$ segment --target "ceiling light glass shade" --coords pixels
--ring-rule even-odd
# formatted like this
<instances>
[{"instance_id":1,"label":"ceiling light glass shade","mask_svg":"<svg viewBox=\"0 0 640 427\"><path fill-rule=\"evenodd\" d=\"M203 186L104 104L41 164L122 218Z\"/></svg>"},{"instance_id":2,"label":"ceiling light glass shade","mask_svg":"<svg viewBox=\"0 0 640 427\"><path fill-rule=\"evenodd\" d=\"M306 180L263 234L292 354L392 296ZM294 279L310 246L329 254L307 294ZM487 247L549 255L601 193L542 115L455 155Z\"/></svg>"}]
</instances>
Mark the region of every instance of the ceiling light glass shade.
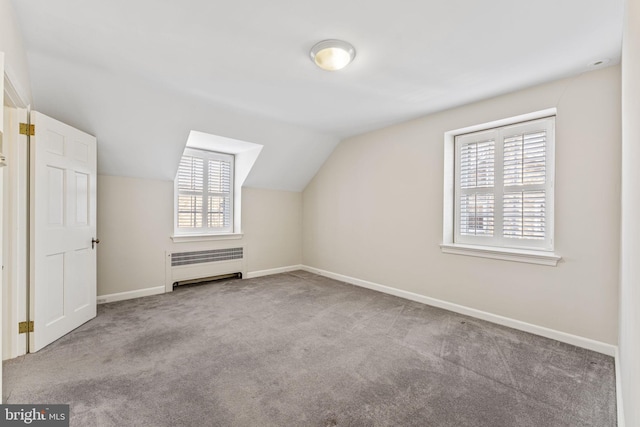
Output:
<instances>
[{"instance_id":1,"label":"ceiling light glass shade","mask_svg":"<svg viewBox=\"0 0 640 427\"><path fill-rule=\"evenodd\" d=\"M340 40L336 40L335 39L322 41L313 46L310 52L310 56L316 65L324 70L331 71L340 70L350 63L355 58L355 49L350 43Z\"/></svg>"}]
</instances>

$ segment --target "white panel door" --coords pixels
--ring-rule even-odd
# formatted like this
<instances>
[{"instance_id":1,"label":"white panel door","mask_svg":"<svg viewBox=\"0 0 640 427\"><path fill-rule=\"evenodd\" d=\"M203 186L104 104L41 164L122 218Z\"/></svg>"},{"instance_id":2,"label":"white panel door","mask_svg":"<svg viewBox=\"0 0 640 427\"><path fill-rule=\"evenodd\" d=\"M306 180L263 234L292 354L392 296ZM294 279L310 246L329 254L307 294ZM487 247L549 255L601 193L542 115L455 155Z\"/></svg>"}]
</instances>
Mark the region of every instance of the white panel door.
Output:
<instances>
[{"instance_id":1,"label":"white panel door","mask_svg":"<svg viewBox=\"0 0 640 427\"><path fill-rule=\"evenodd\" d=\"M93 241L96 237L96 138L37 112L31 112L31 124L35 125L35 136L31 136L31 260L30 295L31 319L34 323L34 332L30 334L30 352L35 352L96 316L96 250Z\"/></svg>"}]
</instances>

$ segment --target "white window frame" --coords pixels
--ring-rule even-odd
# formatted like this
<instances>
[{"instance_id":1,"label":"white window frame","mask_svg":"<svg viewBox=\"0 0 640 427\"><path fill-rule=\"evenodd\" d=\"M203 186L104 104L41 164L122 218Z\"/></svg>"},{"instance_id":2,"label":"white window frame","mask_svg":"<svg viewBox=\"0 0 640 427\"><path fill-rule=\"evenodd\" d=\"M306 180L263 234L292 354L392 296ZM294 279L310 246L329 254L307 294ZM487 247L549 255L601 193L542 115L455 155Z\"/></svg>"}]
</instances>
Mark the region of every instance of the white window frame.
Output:
<instances>
[{"instance_id":1,"label":"white window frame","mask_svg":"<svg viewBox=\"0 0 640 427\"><path fill-rule=\"evenodd\" d=\"M202 227L195 228L178 228L178 201L181 193L178 187L178 175L174 180L174 237L221 236L233 235L234 229L234 218L235 194L234 190L235 182L235 156L230 154L191 148L185 148L183 156L191 156L200 158L204 160L205 165L211 160L220 160L230 162L231 167L230 174L230 189L229 193L216 193L216 195L224 195L228 194L230 199L229 209L230 223L227 227L211 227L203 226L207 224L208 208L208 197L209 193L208 180L208 169L205 167L204 174L202 212Z\"/></svg>"},{"instance_id":2,"label":"white window frame","mask_svg":"<svg viewBox=\"0 0 640 427\"><path fill-rule=\"evenodd\" d=\"M538 128L541 119L556 118L556 108L544 110L478 125L454 130L445 133L445 143L443 232L442 251L446 253L474 256L555 266L561 257L554 252L554 216L555 162L555 121L552 121L549 131L553 134L547 140L546 163L546 178L544 188L546 195L545 240L531 240L503 237L502 222L502 208L503 192L507 187L503 187L502 142L501 136L506 136L515 128L520 132ZM495 139L495 156L494 187L492 191L494 195L494 230L493 237L475 236L462 236L457 229L459 222L459 214L455 196L460 193L460 187L456 180L456 167L460 155L456 147L456 137L462 143L470 133L477 140L485 138ZM480 132L487 132L483 136Z\"/></svg>"}]
</instances>

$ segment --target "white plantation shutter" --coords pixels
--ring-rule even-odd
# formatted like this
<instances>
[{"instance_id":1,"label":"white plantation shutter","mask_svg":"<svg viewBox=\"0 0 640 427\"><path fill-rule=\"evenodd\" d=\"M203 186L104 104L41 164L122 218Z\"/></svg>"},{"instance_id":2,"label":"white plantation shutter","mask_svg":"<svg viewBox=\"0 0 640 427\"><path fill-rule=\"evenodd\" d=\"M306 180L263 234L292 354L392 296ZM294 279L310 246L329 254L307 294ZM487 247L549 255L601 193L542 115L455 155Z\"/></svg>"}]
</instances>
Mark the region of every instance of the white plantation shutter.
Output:
<instances>
[{"instance_id":1,"label":"white plantation shutter","mask_svg":"<svg viewBox=\"0 0 640 427\"><path fill-rule=\"evenodd\" d=\"M180 234L189 233L210 233L233 232L233 156L225 154L187 148L181 160L175 182L176 192L176 233Z\"/></svg>"},{"instance_id":2,"label":"white plantation shutter","mask_svg":"<svg viewBox=\"0 0 640 427\"><path fill-rule=\"evenodd\" d=\"M464 194L460 196L460 233L463 235L492 236L494 231L494 195L491 193L475 193L473 194Z\"/></svg>"},{"instance_id":3,"label":"white plantation shutter","mask_svg":"<svg viewBox=\"0 0 640 427\"><path fill-rule=\"evenodd\" d=\"M460 174L461 188L493 187L494 183L494 173L495 143L492 139L488 141L476 142L463 144L461 148L460 167L461 171Z\"/></svg>"},{"instance_id":4,"label":"white plantation shutter","mask_svg":"<svg viewBox=\"0 0 640 427\"><path fill-rule=\"evenodd\" d=\"M198 228L202 227L202 208L204 197L204 160L193 156L183 156L180 162L177 176L178 202L177 219L179 228Z\"/></svg>"},{"instance_id":5,"label":"white plantation shutter","mask_svg":"<svg viewBox=\"0 0 640 427\"><path fill-rule=\"evenodd\" d=\"M504 182L505 186L512 185L521 185L544 184L546 175L546 131L535 132L509 136L504 139Z\"/></svg>"},{"instance_id":6,"label":"white plantation shutter","mask_svg":"<svg viewBox=\"0 0 640 427\"><path fill-rule=\"evenodd\" d=\"M503 236L509 238L532 239L540 240L545 238L545 191L523 191L521 192L510 192L504 194L504 216Z\"/></svg>"},{"instance_id":7,"label":"white plantation shutter","mask_svg":"<svg viewBox=\"0 0 640 427\"><path fill-rule=\"evenodd\" d=\"M231 162L222 160L216 160L210 159L208 162L208 190L209 194L208 203L208 228L225 228L230 226L231 222Z\"/></svg>"},{"instance_id":8,"label":"white plantation shutter","mask_svg":"<svg viewBox=\"0 0 640 427\"><path fill-rule=\"evenodd\" d=\"M541 119L458 136L455 139L455 217L454 242L458 243L517 248L531 248L552 250L552 226L553 178L550 158L553 146L555 117Z\"/></svg>"},{"instance_id":9,"label":"white plantation shutter","mask_svg":"<svg viewBox=\"0 0 640 427\"><path fill-rule=\"evenodd\" d=\"M460 148L460 201L460 234L464 235L485 236L492 236L494 231L494 196L493 192L495 171L495 143L492 139L486 141L463 143Z\"/></svg>"},{"instance_id":10,"label":"white plantation shutter","mask_svg":"<svg viewBox=\"0 0 640 427\"><path fill-rule=\"evenodd\" d=\"M504 148L503 163L505 192L504 197L504 219L503 236L507 238L545 240L546 198L545 186L546 180L546 145L547 137L545 128L532 132L524 132L504 137Z\"/></svg>"}]
</instances>

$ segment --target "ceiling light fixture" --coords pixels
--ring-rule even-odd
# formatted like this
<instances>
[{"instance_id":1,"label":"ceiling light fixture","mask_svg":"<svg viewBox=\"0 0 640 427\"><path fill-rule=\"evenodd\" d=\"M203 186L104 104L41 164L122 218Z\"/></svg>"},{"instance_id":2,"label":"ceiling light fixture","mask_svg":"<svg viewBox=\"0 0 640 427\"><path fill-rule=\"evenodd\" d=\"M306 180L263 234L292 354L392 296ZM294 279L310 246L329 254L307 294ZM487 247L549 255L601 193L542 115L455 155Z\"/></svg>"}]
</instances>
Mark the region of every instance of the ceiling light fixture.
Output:
<instances>
[{"instance_id":1,"label":"ceiling light fixture","mask_svg":"<svg viewBox=\"0 0 640 427\"><path fill-rule=\"evenodd\" d=\"M320 68L327 71L334 71L342 69L350 63L354 58L356 53L354 47L349 43L345 41L332 39L319 42L313 46L310 52L311 60Z\"/></svg>"}]
</instances>

